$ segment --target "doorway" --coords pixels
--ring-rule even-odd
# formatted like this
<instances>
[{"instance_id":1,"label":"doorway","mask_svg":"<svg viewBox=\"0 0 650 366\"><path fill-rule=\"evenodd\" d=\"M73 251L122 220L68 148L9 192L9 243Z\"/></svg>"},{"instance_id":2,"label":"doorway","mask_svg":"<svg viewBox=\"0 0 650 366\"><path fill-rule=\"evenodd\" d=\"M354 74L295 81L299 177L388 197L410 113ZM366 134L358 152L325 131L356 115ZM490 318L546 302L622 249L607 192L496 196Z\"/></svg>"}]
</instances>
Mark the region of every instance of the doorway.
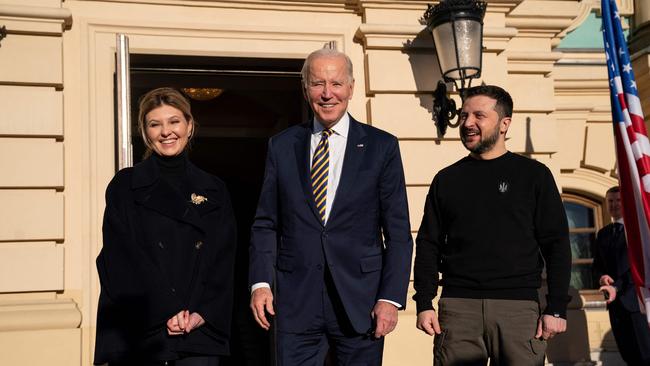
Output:
<instances>
[{"instance_id":1,"label":"doorway","mask_svg":"<svg viewBox=\"0 0 650 366\"><path fill-rule=\"evenodd\" d=\"M300 75L303 59L243 58L130 54L132 140L134 165L143 159L144 145L137 128L138 99L149 90L165 86L182 90L189 98L193 114L198 125L189 153L191 161L200 168L219 177L226 182L231 196L238 226L238 245L235 269L235 297L231 348L232 355L225 365L260 366L269 365L271 360L268 334L254 323L248 305L250 296L247 284L250 231L263 179L268 137L309 118L310 110L302 95Z\"/></svg>"}]
</instances>

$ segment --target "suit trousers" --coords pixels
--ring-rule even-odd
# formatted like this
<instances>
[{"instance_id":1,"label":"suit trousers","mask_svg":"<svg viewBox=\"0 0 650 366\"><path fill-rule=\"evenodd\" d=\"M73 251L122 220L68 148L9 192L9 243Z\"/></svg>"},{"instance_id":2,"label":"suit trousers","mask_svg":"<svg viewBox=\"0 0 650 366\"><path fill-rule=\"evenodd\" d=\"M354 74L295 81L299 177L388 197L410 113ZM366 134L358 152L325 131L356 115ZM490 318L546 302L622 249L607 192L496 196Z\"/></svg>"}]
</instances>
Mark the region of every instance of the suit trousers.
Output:
<instances>
[{"instance_id":1,"label":"suit trousers","mask_svg":"<svg viewBox=\"0 0 650 366\"><path fill-rule=\"evenodd\" d=\"M315 313L313 322L307 330L301 333L277 332L277 366L323 366L327 357L330 362L339 366L381 366L382 360L384 338L376 339L370 330L365 334L360 334L354 331L346 315L339 297L337 293L329 271L325 271L321 305L318 309L312 309Z\"/></svg>"},{"instance_id":2,"label":"suit trousers","mask_svg":"<svg viewBox=\"0 0 650 366\"><path fill-rule=\"evenodd\" d=\"M625 309L619 301L614 301L608 306L609 315L613 333L621 356L628 365L643 366L650 366L650 330L645 315L639 312L630 312Z\"/></svg>"},{"instance_id":3,"label":"suit trousers","mask_svg":"<svg viewBox=\"0 0 650 366\"><path fill-rule=\"evenodd\" d=\"M434 366L486 366L489 358L491 366L544 366L546 342L534 338L540 313L539 305L536 301L523 300L474 299L465 298L444 298L439 300L439 321L442 333L434 337Z\"/></svg>"},{"instance_id":4,"label":"suit trousers","mask_svg":"<svg viewBox=\"0 0 650 366\"><path fill-rule=\"evenodd\" d=\"M171 361L161 361L143 362L139 361L135 362L129 362L109 363L108 366L219 366L220 356L196 356L194 357L187 357L179 360Z\"/></svg>"}]
</instances>

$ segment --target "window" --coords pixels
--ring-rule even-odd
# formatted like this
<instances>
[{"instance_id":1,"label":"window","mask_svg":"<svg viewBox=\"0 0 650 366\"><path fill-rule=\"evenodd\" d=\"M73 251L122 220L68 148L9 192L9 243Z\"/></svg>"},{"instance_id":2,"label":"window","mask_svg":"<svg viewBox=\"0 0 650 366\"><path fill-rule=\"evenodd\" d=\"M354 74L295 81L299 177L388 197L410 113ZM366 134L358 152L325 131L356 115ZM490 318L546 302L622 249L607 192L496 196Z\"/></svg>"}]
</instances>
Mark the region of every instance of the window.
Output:
<instances>
[{"instance_id":1,"label":"window","mask_svg":"<svg viewBox=\"0 0 650 366\"><path fill-rule=\"evenodd\" d=\"M597 230L602 226L602 210L599 202L574 194L563 194L563 200L564 206L568 221L569 227L572 258L571 286L579 290L584 290L597 288L594 282L592 271L593 259L593 251Z\"/></svg>"}]
</instances>

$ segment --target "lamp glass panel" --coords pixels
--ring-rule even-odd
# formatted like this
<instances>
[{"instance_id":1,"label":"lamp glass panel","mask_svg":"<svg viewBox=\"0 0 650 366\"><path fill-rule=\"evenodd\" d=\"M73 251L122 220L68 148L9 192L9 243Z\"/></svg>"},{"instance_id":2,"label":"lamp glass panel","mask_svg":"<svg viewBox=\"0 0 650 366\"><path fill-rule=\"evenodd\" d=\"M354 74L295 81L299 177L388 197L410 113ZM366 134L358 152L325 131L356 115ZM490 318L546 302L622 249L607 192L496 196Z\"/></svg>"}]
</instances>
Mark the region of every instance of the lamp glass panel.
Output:
<instances>
[{"instance_id":1,"label":"lamp glass panel","mask_svg":"<svg viewBox=\"0 0 650 366\"><path fill-rule=\"evenodd\" d=\"M447 22L439 25L432 30L433 39L442 75L446 74L449 70L458 68L457 66L454 41L452 31L452 22Z\"/></svg>"},{"instance_id":2,"label":"lamp glass panel","mask_svg":"<svg viewBox=\"0 0 650 366\"><path fill-rule=\"evenodd\" d=\"M465 77L471 77L477 74L480 69L481 53L481 35L482 25L475 20L461 19L454 22L444 23L435 28L432 32L441 68L443 75L456 80L461 80L461 69L465 69ZM451 30L455 29L456 39L456 44L454 44L454 37ZM456 54L459 54L457 63Z\"/></svg>"}]
</instances>

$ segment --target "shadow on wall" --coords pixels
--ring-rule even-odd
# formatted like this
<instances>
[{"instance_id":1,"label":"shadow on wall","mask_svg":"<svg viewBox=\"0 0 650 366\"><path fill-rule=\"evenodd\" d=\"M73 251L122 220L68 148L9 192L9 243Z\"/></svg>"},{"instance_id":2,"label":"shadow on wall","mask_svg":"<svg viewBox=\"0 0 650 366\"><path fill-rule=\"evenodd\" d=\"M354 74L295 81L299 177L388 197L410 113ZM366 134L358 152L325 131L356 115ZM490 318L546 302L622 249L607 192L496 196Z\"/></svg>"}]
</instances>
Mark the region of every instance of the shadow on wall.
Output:
<instances>
[{"instance_id":1,"label":"shadow on wall","mask_svg":"<svg viewBox=\"0 0 650 366\"><path fill-rule=\"evenodd\" d=\"M438 80L442 79L432 38L427 28L421 31L412 39L403 44L402 53L406 54L408 57L416 87L416 97L420 99L420 107L426 109L433 121L433 91L435 90ZM443 137L438 128L437 135L436 144L440 143L439 139Z\"/></svg>"},{"instance_id":2,"label":"shadow on wall","mask_svg":"<svg viewBox=\"0 0 650 366\"><path fill-rule=\"evenodd\" d=\"M601 349L598 359L603 366L626 366L626 364L620 355L613 334L610 329L603 337L600 347Z\"/></svg>"},{"instance_id":3,"label":"shadow on wall","mask_svg":"<svg viewBox=\"0 0 650 366\"><path fill-rule=\"evenodd\" d=\"M530 116L526 117L526 136L525 151L526 153L530 153L534 152L534 150L531 135L531 124L532 120Z\"/></svg>"},{"instance_id":4,"label":"shadow on wall","mask_svg":"<svg viewBox=\"0 0 650 366\"><path fill-rule=\"evenodd\" d=\"M568 306L567 315L567 332L554 337L548 342L547 353L547 362L556 365L571 364L583 364L587 365L591 364L591 352L589 344L588 331L588 326L583 302L579 292L575 288L571 287L568 294L571 296L571 301ZM540 294L540 300L542 309L546 306L545 302L546 288L544 287Z\"/></svg>"}]
</instances>

